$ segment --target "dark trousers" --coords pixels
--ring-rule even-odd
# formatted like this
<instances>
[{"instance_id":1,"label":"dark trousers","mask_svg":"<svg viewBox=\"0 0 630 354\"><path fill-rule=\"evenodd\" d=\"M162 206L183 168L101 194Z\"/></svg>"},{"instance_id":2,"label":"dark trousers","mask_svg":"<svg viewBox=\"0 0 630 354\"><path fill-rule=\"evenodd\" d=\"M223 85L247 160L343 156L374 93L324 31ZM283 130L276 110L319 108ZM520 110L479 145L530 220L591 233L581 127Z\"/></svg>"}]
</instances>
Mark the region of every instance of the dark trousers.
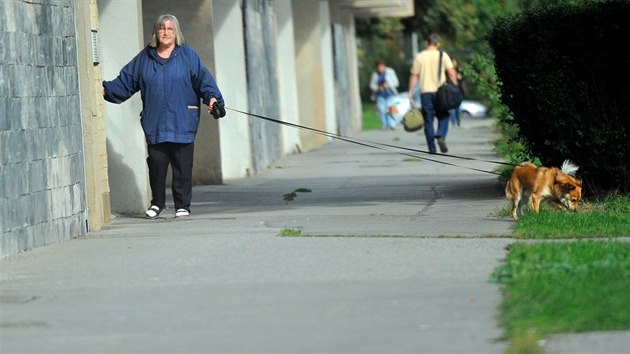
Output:
<instances>
[{"instance_id":1,"label":"dark trousers","mask_svg":"<svg viewBox=\"0 0 630 354\"><path fill-rule=\"evenodd\" d=\"M163 208L165 208L167 171L170 163L172 170L172 191L175 209L183 208L190 211L190 206L192 194L192 171L193 163L194 143L184 144L166 142L148 146L148 156L147 160L152 197L151 204Z\"/></svg>"},{"instance_id":2,"label":"dark trousers","mask_svg":"<svg viewBox=\"0 0 630 354\"><path fill-rule=\"evenodd\" d=\"M437 117L438 114L435 109L435 103L436 95L435 91L430 93L422 93L420 97L421 99L422 110L425 122L424 128L425 130L425 135L428 147L430 152L435 152L436 148L434 138L445 138L448 132L449 120L449 115L448 111L445 115ZM436 118L438 122L438 128L436 133L434 123Z\"/></svg>"}]
</instances>

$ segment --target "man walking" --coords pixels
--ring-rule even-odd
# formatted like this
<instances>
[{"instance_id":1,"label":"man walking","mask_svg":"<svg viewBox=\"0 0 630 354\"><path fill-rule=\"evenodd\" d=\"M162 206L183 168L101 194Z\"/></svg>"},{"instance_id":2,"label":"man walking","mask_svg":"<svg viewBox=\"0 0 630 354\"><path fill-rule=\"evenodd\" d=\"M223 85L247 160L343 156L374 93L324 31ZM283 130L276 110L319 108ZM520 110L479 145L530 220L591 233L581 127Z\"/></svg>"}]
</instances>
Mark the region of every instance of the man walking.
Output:
<instances>
[{"instance_id":1,"label":"man walking","mask_svg":"<svg viewBox=\"0 0 630 354\"><path fill-rule=\"evenodd\" d=\"M425 121L425 134L429 151L432 154L436 153L435 141L437 141L442 153L447 153L448 149L445 141L448 130L449 122L449 112L436 112L435 108L436 94L439 88L446 80L446 75L439 71L440 66L446 70L447 75L453 83L457 85L457 79L455 70L452 62L448 54L444 53L440 55L440 36L434 33L429 35L426 49L417 54L412 65L409 83L409 98L411 101L415 85L419 84L422 109ZM437 117L438 125L437 133L435 131L434 122ZM440 56L443 62L440 64Z\"/></svg>"}]
</instances>

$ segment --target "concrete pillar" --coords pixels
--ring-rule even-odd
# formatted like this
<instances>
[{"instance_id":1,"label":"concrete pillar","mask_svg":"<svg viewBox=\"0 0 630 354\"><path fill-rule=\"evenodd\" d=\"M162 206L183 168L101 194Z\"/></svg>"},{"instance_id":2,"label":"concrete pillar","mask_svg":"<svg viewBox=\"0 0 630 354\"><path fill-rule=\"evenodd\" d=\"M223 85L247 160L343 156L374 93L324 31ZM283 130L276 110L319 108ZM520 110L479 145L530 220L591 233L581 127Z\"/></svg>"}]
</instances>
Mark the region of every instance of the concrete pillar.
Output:
<instances>
[{"instance_id":1,"label":"concrete pillar","mask_svg":"<svg viewBox=\"0 0 630 354\"><path fill-rule=\"evenodd\" d=\"M347 39L349 73L350 77L349 78L352 102L352 115L354 131L359 131L363 129L362 116L362 111L361 90L359 80L359 68L357 46L356 40L355 21L354 15L349 11L346 16L342 19L342 25L348 28Z\"/></svg>"},{"instance_id":2,"label":"concrete pillar","mask_svg":"<svg viewBox=\"0 0 630 354\"><path fill-rule=\"evenodd\" d=\"M243 18L242 9L238 1L230 0L214 0L213 5L214 55L217 70L215 78L224 96L227 107L247 112L248 108L247 81L246 72L245 51L243 39ZM226 116L219 120L219 129L221 136L221 152L222 170L224 178L240 178L251 174L252 170L251 142L249 137L250 133L247 115L233 112L228 110Z\"/></svg>"},{"instance_id":3,"label":"concrete pillar","mask_svg":"<svg viewBox=\"0 0 630 354\"><path fill-rule=\"evenodd\" d=\"M322 130L327 130L327 113L325 88L328 84L324 83L325 77L322 62L322 30L320 20L320 1L294 1L292 9L293 13L295 44L296 72L299 106L300 124ZM315 148L326 143L326 137L311 132L301 131L300 136L304 148L308 150Z\"/></svg>"},{"instance_id":4,"label":"concrete pillar","mask_svg":"<svg viewBox=\"0 0 630 354\"><path fill-rule=\"evenodd\" d=\"M85 172L87 192L88 214L88 224L89 230L99 230L110 220L111 214L110 192L108 178L108 167L105 126L103 110L104 102L102 98L102 74L100 65L94 65L92 55L92 39L91 30L99 30L98 11L96 0L75 2L77 7L76 14L77 47L81 102L83 137L85 161Z\"/></svg>"},{"instance_id":5,"label":"concrete pillar","mask_svg":"<svg viewBox=\"0 0 630 354\"><path fill-rule=\"evenodd\" d=\"M139 120L139 115L142 110L142 104L139 92L130 99L120 105L105 103L105 119L106 123L109 176L111 184L111 208L114 213L138 213L147 208L151 198L146 161L146 147L145 138ZM142 4L140 0L123 1L109 0L97 0L98 5L100 28L99 33L101 48L100 52L102 69L105 80L112 80L117 77L120 70L144 48L142 21ZM121 38L124 38L124 45L121 45Z\"/></svg>"},{"instance_id":6,"label":"concrete pillar","mask_svg":"<svg viewBox=\"0 0 630 354\"><path fill-rule=\"evenodd\" d=\"M326 131L337 133L336 107L334 73L333 46L331 30L330 7L328 0L318 0L319 8L319 12L321 47L320 46L321 53L320 57L322 70L323 84L323 92L325 104L325 113Z\"/></svg>"},{"instance_id":7,"label":"concrete pillar","mask_svg":"<svg viewBox=\"0 0 630 354\"><path fill-rule=\"evenodd\" d=\"M154 24L158 16L169 13L176 16L179 21L180 26L187 43L195 49L203 62L215 77L214 46L214 37L212 21L212 0L149 0L143 2L144 42L148 44L151 38ZM195 154L193 174L193 184L222 184L220 140L219 135L218 122L202 108L202 113L199 128L195 142Z\"/></svg>"},{"instance_id":8,"label":"concrete pillar","mask_svg":"<svg viewBox=\"0 0 630 354\"><path fill-rule=\"evenodd\" d=\"M248 89L248 103L250 112L269 117L275 117L280 118L280 106L278 84L277 40L275 30L275 13L273 3L266 0L243 0L244 14L244 38L246 53ZM250 135L252 150L252 158L253 173L258 173L268 168L281 157L281 140L280 125L254 117L250 117Z\"/></svg>"},{"instance_id":9,"label":"concrete pillar","mask_svg":"<svg viewBox=\"0 0 630 354\"><path fill-rule=\"evenodd\" d=\"M352 12L344 9L339 9L337 3L331 11L331 19L333 31L335 74L336 103L338 131L340 134L347 135L362 129L362 112L358 73L358 67L356 46L354 24L354 16Z\"/></svg>"},{"instance_id":10,"label":"concrete pillar","mask_svg":"<svg viewBox=\"0 0 630 354\"><path fill-rule=\"evenodd\" d=\"M299 124L299 120L298 93L296 77L295 43L292 4L292 0L275 0L278 62L278 73L280 104L280 114L283 120L290 123ZM296 128L283 126L281 129L283 147L282 148L283 153L288 154L295 153L301 151L300 130Z\"/></svg>"}]
</instances>

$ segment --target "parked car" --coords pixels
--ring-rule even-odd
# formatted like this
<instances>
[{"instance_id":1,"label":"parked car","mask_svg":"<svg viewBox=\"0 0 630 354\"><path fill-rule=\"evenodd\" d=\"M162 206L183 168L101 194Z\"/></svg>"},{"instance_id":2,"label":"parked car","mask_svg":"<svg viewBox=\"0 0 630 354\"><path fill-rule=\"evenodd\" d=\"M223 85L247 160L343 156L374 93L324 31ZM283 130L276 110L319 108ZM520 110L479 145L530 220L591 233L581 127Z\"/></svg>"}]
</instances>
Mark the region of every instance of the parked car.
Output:
<instances>
[{"instance_id":1,"label":"parked car","mask_svg":"<svg viewBox=\"0 0 630 354\"><path fill-rule=\"evenodd\" d=\"M481 103L476 101L464 100L460 106L460 116L462 119L477 118L485 118L487 111L486 107Z\"/></svg>"}]
</instances>

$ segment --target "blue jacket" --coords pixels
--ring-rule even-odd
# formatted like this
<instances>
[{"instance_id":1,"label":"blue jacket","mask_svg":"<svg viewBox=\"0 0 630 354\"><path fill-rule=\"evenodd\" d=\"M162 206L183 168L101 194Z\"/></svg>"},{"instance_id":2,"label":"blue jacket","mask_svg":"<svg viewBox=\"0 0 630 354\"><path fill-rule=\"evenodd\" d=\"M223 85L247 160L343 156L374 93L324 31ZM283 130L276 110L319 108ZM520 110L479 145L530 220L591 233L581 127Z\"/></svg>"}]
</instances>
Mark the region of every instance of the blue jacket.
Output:
<instances>
[{"instance_id":1,"label":"blue jacket","mask_svg":"<svg viewBox=\"0 0 630 354\"><path fill-rule=\"evenodd\" d=\"M157 54L156 48L148 46L121 70L118 77L112 81L104 81L105 99L110 102L120 104L134 95L137 91L141 92L143 107L141 114L141 122L148 144L156 144L164 142L185 143L190 143L194 142L200 119L200 98L206 106L212 97L216 98L220 103L224 104L222 95L208 69L204 66L195 50L187 45L176 47L173 51L170 59L166 64L162 64Z\"/></svg>"}]
</instances>

